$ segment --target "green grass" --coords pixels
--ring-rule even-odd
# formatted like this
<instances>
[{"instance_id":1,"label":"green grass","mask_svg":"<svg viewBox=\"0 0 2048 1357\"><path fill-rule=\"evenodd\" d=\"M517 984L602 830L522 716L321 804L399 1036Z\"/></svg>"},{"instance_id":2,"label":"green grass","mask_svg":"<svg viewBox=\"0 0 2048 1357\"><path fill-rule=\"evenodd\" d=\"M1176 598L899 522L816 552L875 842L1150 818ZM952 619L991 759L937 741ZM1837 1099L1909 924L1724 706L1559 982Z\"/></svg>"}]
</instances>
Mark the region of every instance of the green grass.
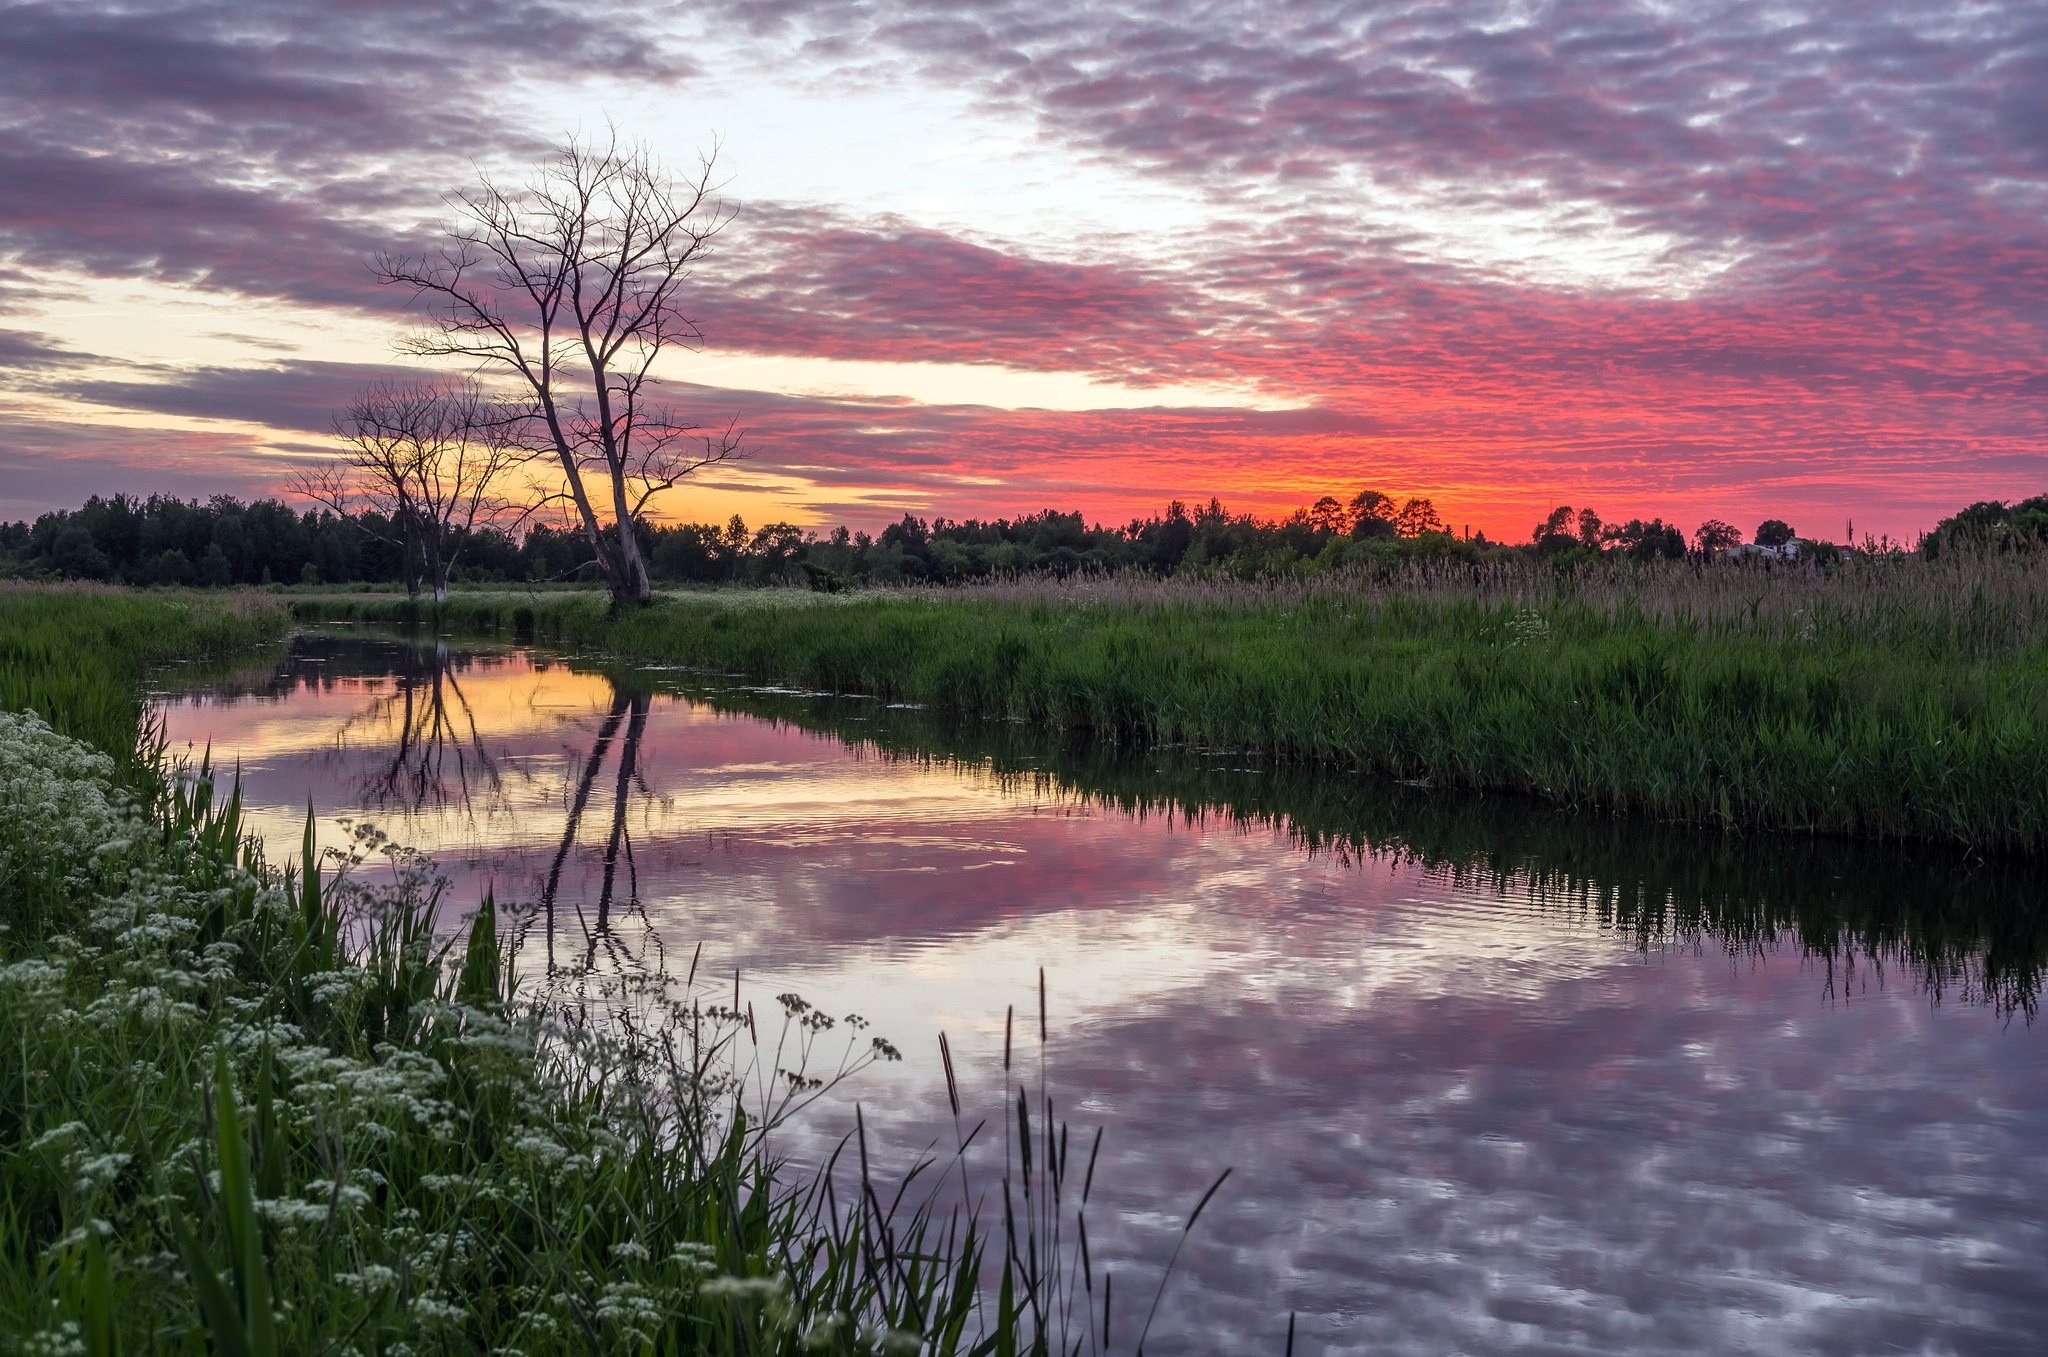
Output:
<instances>
[{"instance_id":1,"label":"green grass","mask_svg":"<svg viewBox=\"0 0 2048 1357\"><path fill-rule=\"evenodd\" d=\"M1615 565L1563 576L1541 566L1424 571L1388 578L1270 584L1120 581L864 593L830 600L795 591L667 595L648 608L613 614L596 596L477 594L456 598L438 612L397 600L299 599L299 617L485 632L832 691L859 692L1090 732L1100 739L1255 749L1285 761L1344 766L1447 786L1529 793L1575 808L1602 808L1677 821L1932 841L2038 856L2048 849L2048 553L1858 561L1827 570Z\"/></svg>"},{"instance_id":2,"label":"green grass","mask_svg":"<svg viewBox=\"0 0 2048 1357\"><path fill-rule=\"evenodd\" d=\"M0 711L37 711L58 730L109 752L126 769L143 734L144 704L140 689L153 667L175 660L212 658L283 638L292 621L286 601L258 593L132 592L88 586L32 586L0 584Z\"/></svg>"},{"instance_id":3,"label":"green grass","mask_svg":"<svg viewBox=\"0 0 2048 1357\"><path fill-rule=\"evenodd\" d=\"M163 769L133 691L151 663L276 635L282 616L246 602L215 609L178 597L69 590L0 594L7 689L32 710L0 714L0 1354L73 1354L728 1354L1043 1353L1094 1322L1060 1221L1031 1205L1057 1199L1066 1157L1028 1158L1034 1135L1064 1147L1066 1136L1018 1095L1019 1159L1002 1164L1004 1195L1017 1177L1026 1210L990 1242L973 1217L935 1215L928 1187L969 1175L968 1160L902 1185L873 1180L863 1134L824 1175L790 1174L773 1153L768 1131L838 1080L894 1053L888 1045L785 994L775 1006L720 1002L690 978L568 974L519 985L494 902L449 929L429 863L396 855L391 886L368 888L359 862L315 860L310 811L302 860L280 871L243 832L238 792L218 799L209 769ZM102 748L59 734L38 712Z\"/></svg>"}]
</instances>

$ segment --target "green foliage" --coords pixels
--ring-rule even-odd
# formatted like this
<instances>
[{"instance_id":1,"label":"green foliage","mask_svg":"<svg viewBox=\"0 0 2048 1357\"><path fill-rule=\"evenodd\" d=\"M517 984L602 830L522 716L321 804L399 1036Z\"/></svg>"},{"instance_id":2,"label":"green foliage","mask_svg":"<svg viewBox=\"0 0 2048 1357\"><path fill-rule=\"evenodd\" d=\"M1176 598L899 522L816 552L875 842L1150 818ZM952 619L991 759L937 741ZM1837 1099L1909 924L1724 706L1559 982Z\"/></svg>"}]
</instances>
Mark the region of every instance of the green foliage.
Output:
<instances>
[{"instance_id":1,"label":"green foliage","mask_svg":"<svg viewBox=\"0 0 2048 1357\"><path fill-rule=\"evenodd\" d=\"M2040 855L2048 839L2048 556L2009 554L1944 559L1852 558L1831 569L1598 561L1567 571L1532 562L1479 568L1455 561L1396 573L1256 583L1123 580L942 590L665 596L650 608L614 615L583 600L472 595L438 615L438 626L502 631L514 606L532 608L536 637L641 661L689 665L828 691L859 692L1084 731L1109 739L1264 750L1286 761L1334 765L1702 823L1933 840ZM301 615L399 623L406 617L386 604L306 600Z\"/></svg>"}]
</instances>

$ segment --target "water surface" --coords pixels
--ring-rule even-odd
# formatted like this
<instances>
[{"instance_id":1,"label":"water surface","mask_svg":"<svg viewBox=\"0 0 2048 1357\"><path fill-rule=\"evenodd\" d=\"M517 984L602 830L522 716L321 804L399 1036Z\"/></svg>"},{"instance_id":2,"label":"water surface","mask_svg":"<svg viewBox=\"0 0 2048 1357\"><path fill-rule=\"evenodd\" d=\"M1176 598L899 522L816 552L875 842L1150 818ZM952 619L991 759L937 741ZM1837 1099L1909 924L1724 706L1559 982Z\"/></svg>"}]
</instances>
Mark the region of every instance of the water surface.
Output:
<instances>
[{"instance_id":1,"label":"water surface","mask_svg":"<svg viewBox=\"0 0 2048 1357\"><path fill-rule=\"evenodd\" d=\"M680 672L621 671L519 650L321 634L298 638L282 661L161 699L169 736L239 765L252 818L280 855L295 852L309 797L331 846L365 822L436 858L465 908L485 886L527 904L524 965L652 967L700 959L762 997L794 989L834 1013L859 1010L906 1053L812 1113L814 1137L836 1132L856 1097L894 1166L954 1134L939 1081L936 1034L950 1034L970 1102L998 1112L1006 1009L1021 1013L1018 1053L1037 1080L1037 976L1049 994L1048 1092L1077 1126L1107 1128L1096 1190L1120 1294L1145 1299L1185 1211L1222 1166L1235 1171L1192 1237L1149 1351L1278 1354L1289 1310L1301 1313L1299 1352L2035 1353L2048 1326L2048 1087L2033 1001L2047 947L2040 878L2014 868L1856 845L1704 835L1265 765L1225 752L1109 749L1010 724L966 724L869 700L776 693ZM1118 1351L1138 1317L1119 1304Z\"/></svg>"}]
</instances>

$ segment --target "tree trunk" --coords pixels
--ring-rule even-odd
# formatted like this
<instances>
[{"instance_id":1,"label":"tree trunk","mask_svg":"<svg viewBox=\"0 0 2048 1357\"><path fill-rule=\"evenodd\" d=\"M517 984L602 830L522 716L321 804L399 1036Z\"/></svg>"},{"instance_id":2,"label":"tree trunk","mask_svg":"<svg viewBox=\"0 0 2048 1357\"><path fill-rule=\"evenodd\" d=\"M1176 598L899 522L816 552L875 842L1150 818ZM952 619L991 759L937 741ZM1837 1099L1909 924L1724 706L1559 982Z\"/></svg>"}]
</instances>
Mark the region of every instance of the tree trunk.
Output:
<instances>
[{"instance_id":1,"label":"tree trunk","mask_svg":"<svg viewBox=\"0 0 2048 1357\"><path fill-rule=\"evenodd\" d=\"M621 469L613 463L611 473L621 572L626 588L625 593L615 592L616 601L646 602L651 596L651 582L640 550L628 500L628 494Z\"/></svg>"},{"instance_id":2,"label":"tree trunk","mask_svg":"<svg viewBox=\"0 0 2048 1357\"><path fill-rule=\"evenodd\" d=\"M563 435L554 425L551 418L550 426L571 496L600 569L614 602L624 601L628 596L626 579L608 548L590 502L578 467Z\"/></svg>"}]
</instances>

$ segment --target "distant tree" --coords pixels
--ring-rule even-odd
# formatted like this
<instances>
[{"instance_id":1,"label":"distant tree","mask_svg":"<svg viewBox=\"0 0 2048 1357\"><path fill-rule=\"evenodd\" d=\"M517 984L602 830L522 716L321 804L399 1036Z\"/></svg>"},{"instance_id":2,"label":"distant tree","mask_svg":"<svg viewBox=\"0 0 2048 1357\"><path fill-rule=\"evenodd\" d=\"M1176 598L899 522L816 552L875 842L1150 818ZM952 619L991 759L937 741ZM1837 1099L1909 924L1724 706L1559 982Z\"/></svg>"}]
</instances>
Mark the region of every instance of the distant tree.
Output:
<instances>
[{"instance_id":1,"label":"distant tree","mask_svg":"<svg viewBox=\"0 0 2048 1357\"><path fill-rule=\"evenodd\" d=\"M1575 539L1574 522L1574 511L1569 505L1555 507L1545 519L1534 526L1530 541L1540 545L1547 537L1562 536Z\"/></svg>"},{"instance_id":2,"label":"distant tree","mask_svg":"<svg viewBox=\"0 0 2048 1357\"><path fill-rule=\"evenodd\" d=\"M152 570L154 583L168 586L178 586L190 584L194 577L194 567L184 552L176 548L171 548L164 551L154 563Z\"/></svg>"},{"instance_id":3,"label":"distant tree","mask_svg":"<svg viewBox=\"0 0 2048 1357\"><path fill-rule=\"evenodd\" d=\"M1757 545L1772 547L1782 546L1794 540L1795 534L1791 526L1782 520L1770 519L1760 524L1757 529L1754 540Z\"/></svg>"},{"instance_id":4,"label":"distant tree","mask_svg":"<svg viewBox=\"0 0 2048 1357\"><path fill-rule=\"evenodd\" d=\"M400 551L409 592L416 592L422 573L438 601L446 599L450 576L466 543L481 529L514 516L514 508L500 491L508 473L531 456L512 435L524 412L492 401L474 384L382 383L368 387L336 422L336 433L346 448L335 462L300 473L299 492L344 516L360 505L375 514L357 519Z\"/></svg>"},{"instance_id":5,"label":"distant tree","mask_svg":"<svg viewBox=\"0 0 2048 1357\"><path fill-rule=\"evenodd\" d=\"M1575 526L1576 520L1575 511L1567 505L1554 508L1532 531L1532 540L1540 557L1553 557L1582 546Z\"/></svg>"},{"instance_id":6,"label":"distant tree","mask_svg":"<svg viewBox=\"0 0 2048 1357\"><path fill-rule=\"evenodd\" d=\"M1602 540L1602 522L1598 514L1590 508L1580 510L1577 520L1578 537L1582 545L1597 550Z\"/></svg>"},{"instance_id":7,"label":"distant tree","mask_svg":"<svg viewBox=\"0 0 2048 1357\"><path fill-rule=\"evenodd\" d=\"M1354 538L1390 537L1398 535L1396 523L1397 511L1393 500L1381 492L1369 489L1360 491L1351 501L1349 507L1353 516L1350 532Z\"/></svg>"},{"instance_id":8,"label":"distant tree","mask_svg":"<svg viewBox=\"0 0 2048 1357\"><path fill-rule=\"evenodd\" d=\"M219 543L211 544L197 565L198 582L209 588L225 587L233 583L232 565Z\"/></svg>"},{"instance_id":9,"label":"distant tree","mask_svg":"<svg viewBox=\"0 0 2048 1357\"><path fill-rule=\"evenodd\" d=\"M109 560L96 544L90 530L80 523L65 528L56 538L52 554L56 568L69 578L98 580L106 578L110 570Z\"/></svg>"},{"instance_id":10,"label":"distant tree","mask_svg":"<svg viewBox=\"0 0 2048 1357\"><path fill-rule=\"evenodd\" d=\"M1665 523L1659 517L1648 520L1631 520L1619 526L1608 527L1603 530L1603 539L1613 543L1625 554L1636 560L1681 559L1686 553L1686 539L1681 529Z\"/></svg>"},{"instance_id":11,"label":"distant tree","mask_svg":"<svg viewBox=\"0 0 2048 1357\"><path fill-rule=\"evenodd\" d=\"M1395 521L1395 525L1400 536L1407 538L1416 538L1428 533L1442 533L1448 531L1428 498L1411 498L1403 506Z\"/></svg>"},{"instance_id":12,"label":"distant tree","mask_svg":"<svg viewBox=\"0 0 2048 1357\"><path fill-rule=\"evenodd\" d=\"M428 257L381 257L375 266L381 280L408 289L429 308L430 325L405 346L415 355L462 358L518 381L532 396L525 424L530 446L551 456L560 474L559 497L572 505L602 576L616 600L646 599L652 586L633 523L657 495L700 469L742 454L741 434L732 425L710 435L662 402L653 369L666 351L697 346L701 331L682 311L682 291L697 262L732 215L715 197L709 158L693 180L676 181L643 148L622 146L615 135L602 145L572 142L557 149L521 189L487 179L455 199L459 219L442 251ZM588 480L593 475L607 504L600 508Z\"/></svg>"},{"instance_id":13,"label":"distant tree","mask_svg":"<svg viewBox=\"0 0 2048 1357\"><path fill-rule=\"evenodd\" d=\"M1317 532L1339 535L1349 534L1352 523L1352 513L1333 496L1322 496L1305 513L1305 518L1310 527Z\"/></svg>"},{"instance_id":14,"label":"distant tree","mask_svg":"<svg viewBox=\"0 0 2048 1357\"><path fill-rule=\"evenodd\" d=\"M1716 519L1709 519L1695 530L1694 543L1697 549L1706 553L1721 551L1740 544L1742 539L1739 530L1727 523Z\"/></svg>"},{"instance_id":15,"label":"distant tree","mask_svg":"<svg viewBox=\"0 0 2048 1357\"><path fill-rule=\"evenodd\" d=\"M1997 500L1976 502L1943 519L1921 541L1919 550L1931 559L1946 549L2017 549L2048 541L2048 493L2010 504Z\"/></svg>"}]
</instances>

